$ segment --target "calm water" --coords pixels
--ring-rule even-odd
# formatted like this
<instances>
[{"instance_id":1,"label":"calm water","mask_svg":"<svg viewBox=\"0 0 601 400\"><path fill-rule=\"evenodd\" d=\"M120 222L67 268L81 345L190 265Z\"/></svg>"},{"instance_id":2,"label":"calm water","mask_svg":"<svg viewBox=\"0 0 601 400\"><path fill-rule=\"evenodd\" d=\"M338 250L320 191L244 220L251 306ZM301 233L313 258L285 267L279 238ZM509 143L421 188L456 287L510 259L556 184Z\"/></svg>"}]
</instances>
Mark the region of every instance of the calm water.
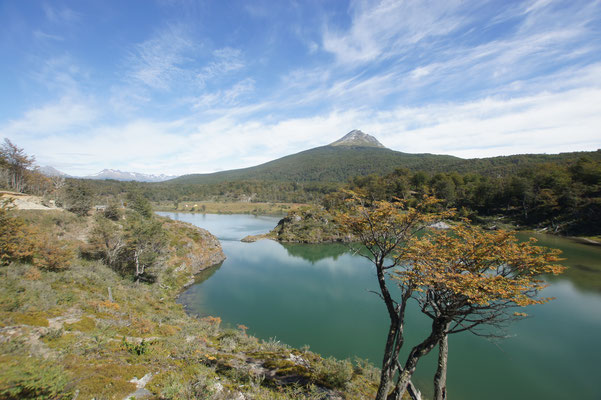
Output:
<instances>
[{"instance_id":1,"label":"calm water","mask_svg":"<svg viewBox=\"0 0 601 400\"><path fill-rule=\"evenodd\" d=\"M314 352L343 358L364 357L379 365L387 328L387 318L382 302L369 291L377 288L374 269L367 260L347 253L344 245L284 245L266 240L253 243L238 242L243 236L269 231L277 222L277 218L242 215L213 215L161 213L175 219L187 221L207 229L219 237L228 258L222 265L205 272L204 281L189 288L180 299L193 312L203 315L216 315L232 326L243 324L249 327L249 333L264 339L272 337L296 347L308 344ZM601 399L601 248L583 245L564 239L539 235L540 244L561 248L570 270L560 279L553 279L542 295L557 298L549 304L531 307L526 310L532 317L512 325L507 332L508 338L494 342L466 333L451 335L450 342L448 387L453 399ZM414 382L428 395L431 391L436 350L419 363ZM407 321L407 349L425 334L429 321L413 309Z\"/></svg>"}]
</instances>

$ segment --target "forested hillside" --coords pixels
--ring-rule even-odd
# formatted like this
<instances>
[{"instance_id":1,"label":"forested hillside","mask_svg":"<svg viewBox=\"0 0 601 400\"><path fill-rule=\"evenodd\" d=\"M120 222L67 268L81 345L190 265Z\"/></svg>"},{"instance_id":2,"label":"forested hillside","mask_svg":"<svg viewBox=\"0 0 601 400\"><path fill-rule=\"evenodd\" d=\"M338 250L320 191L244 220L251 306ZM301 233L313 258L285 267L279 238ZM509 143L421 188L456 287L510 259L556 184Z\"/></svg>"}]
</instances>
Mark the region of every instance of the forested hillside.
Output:
<instances>
[{"instance_id":1,"label":"forested hillside","mask_svg":"<svg viewBox=\"0 0 601 400\"><path fill-rule=\"evenodd\" d=\"M461 159L451 156L427 154L412 154L399 152L383 148L370 147L322 146L278 159L270 162L253 167L210 174L198 174L186 175L168 182L173 183L196 184L194 183L211 184L225 182L246 180L269 181L318 182L343 182L356 175L367 175L373 173L390 172L399 167L409 168L415 170L433 170L447 166Z\"/></svg>"},{"instance_id":2,"label":"forested hillside","mask_svg":"<svg viewBox=\"0 0 601 400\"><path fill-rule=\"evenodd\" d=\"M430 174L422 171L414 172L401 168L390 174L355 177L346 188L366 193L370 198L390 200L395 197L406 199L415 199L426 193L430 193L443 200L445 206L457 208L462 216L468 216L475 219L490 216L503 216L508 221L514 224L546 229L552 232L576 235L601 235L601 161L596 152L597 158L586 156L574 160L561 155L553 162L519 165L514 166L510 165L497 169L497 174L470 172L466 173L452 172L441 172ZM324 204L328 207L336 207L343 195L338 192L324 197Z\"/></svg>"}]
</instances>

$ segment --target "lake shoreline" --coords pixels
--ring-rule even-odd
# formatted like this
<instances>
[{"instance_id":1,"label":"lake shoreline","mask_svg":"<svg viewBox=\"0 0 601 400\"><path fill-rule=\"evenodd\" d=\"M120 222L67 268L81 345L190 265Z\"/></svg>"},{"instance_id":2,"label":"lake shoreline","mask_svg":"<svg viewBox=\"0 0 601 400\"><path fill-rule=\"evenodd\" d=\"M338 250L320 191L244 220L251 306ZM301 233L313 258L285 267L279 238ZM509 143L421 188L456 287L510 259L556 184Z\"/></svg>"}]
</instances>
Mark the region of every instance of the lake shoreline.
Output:
<instances>
[{"instance_id":1,"label":"lake shoreline","mask_svg":"<svg viewBox=\"0 0 601 400\"><path fill-rule=\"evenodd\" d=\"M342 244L299 244L276 241L264 233L269 229L269 222L249 216L196 216L197 222L210 231L212 226L230 225L230 234L222 230L217 236L227 238L226 252L228 259L222 268L196 288L192 287L183 299L188 305L187 311L193 314L196 303L203 314L219 315L229 327L241 323L250 327L253 335L265 340L276 335L277 339L299 348L305 343L323 355L343 358L352 353L364 359L377 360L380 355L377 329L382 326L378 319L380 303L369 307L370 302L377 302L377 298L364 295L375 281L362 257L353 258ZM520 241L527 241L529 237L537 237L541 246L564 248L571 267L564 277L548 281L547 296L557 298L547 304L527 311L532 317L511 327L509 338L498 346L467 335L453 336L452 346L464 361L457 360L453 371L460 371L482 362L488 369L517 370L511 378L520 389L528 392L532 381L547 382L546 376L555 376L545 385L554 388L545 392L547 399L565 399L566 387L548 368L534 368L534 364L560 365L558 354L582 365L576 372L562 371L572 382L569 391L575 393L595 393L586 388L580 376L590 380L590 363L597 359L597 354L586 347L584 342L575 338L585 336L588 340L598 331L589 325L600 326L599 318L587 316L575 311L578 303L584 308L593 307L598 303L601 271L597 248L577 243L570 238L528 230L518 231ZM469 384L456 375L450 389L464 399L476 398L487 388L496 387L491 399L506 398L502 384L486 375ZM419 371L415 383L426 391L430 384L427 370L433 365L425 360L424 366ZM426 323L413 315L407 341L412 342ZM541 342L541 334L554 325L557 318L570 319L572 324L553 328L555 333L545 334L545 341ZM534 378L524 379L520 368L539 371ZM258 242L251 244L241 243L239 237L245 234ZM191 222L195 216L186 214L178 216ZM570 351L554 352L548 348L562 348ZM567 345L565 337L574 337Z\"/></svg>"}]
</instances>

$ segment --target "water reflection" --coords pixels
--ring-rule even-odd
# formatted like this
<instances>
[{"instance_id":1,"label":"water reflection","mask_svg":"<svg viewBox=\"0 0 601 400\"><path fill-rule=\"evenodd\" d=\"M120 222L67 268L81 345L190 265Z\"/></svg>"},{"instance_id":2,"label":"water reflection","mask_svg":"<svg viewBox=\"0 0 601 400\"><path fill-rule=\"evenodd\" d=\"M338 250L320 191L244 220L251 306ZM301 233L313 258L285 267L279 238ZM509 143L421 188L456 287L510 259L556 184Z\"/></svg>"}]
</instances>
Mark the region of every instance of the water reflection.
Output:
<instances>
[{"instance_id":1,"label":"water reflection","mask_svg":"<svg viewBox=\"0 0 601 400\"><path fill-rule=\"evenodd\" d=\"M517 236L522 240L526 240L530 237L535 237L538 241L538 245L555 248L559 248L562 252L561 256L564 260L559 263L568 267L564 273L558 276L548 276L549 281L569 280L573 283L580 289L587 291L601 292L601 247L577 242L568 238L564 238L551 235L521 232Z\"/></svg>"},{"instance_id":2,"label":"water reflection","mask_svg":"<svg viewBox=\"0 0 601 400\"><path fill-rule=\"evenodd\" d=\"M319 261L328 258L332 258L335 262L342 255L350 251L347 245L339 243L323 244L309 244L287 243L283 243L282 245L287 251L289 256L294 257L299 257L313 264Z\"/></svg>"}]
</instances>

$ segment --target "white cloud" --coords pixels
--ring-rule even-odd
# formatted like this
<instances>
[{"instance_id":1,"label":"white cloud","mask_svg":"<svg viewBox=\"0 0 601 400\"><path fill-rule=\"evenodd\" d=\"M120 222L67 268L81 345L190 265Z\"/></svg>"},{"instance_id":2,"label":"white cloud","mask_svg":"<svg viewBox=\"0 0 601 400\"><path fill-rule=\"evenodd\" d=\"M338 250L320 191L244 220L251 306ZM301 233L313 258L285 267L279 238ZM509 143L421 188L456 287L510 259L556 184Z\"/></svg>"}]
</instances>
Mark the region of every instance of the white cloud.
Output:
<instances>
[{"instance_id":1,"label":"white cloud","mask_svg":"<svg viewBox=\"0 0 601 400\"><path fill-rule=\"evenodd\" d=\"M193 117L172 121L139 119L121 124L99 124L93 108L68 99L27 112L21 120L13 121L0 129L0 134L9 138L28 152L37 156L41 164L50 164L76 175L90 174L107 167L143 172L177 174L206 172L251 166L306 149L328 144L355 128L374 135L390 148L404 152L449 154L465 157L480 157L532 152L533 153L590 150L601 147L601 85L595 87L553 92L542 92L530 96L510 98L489 98L458 104L444 103L418 107L399 107L386 111L353 108L323 112L309 117L269 119L248 119L246 115L224 112L210 119Z\"/></svg>"},{"instance_id":2,"label":"white cloud","mask_svg":"<svg viewBox=\"0 0 601 400\"><path fill-rule=\"evenodd\" d=\"M244 42L199 37L191 25L173 24L159 30L147 40L131 46L125 65L126 78L104 85L90 79L91 73L66 50L36 64L41 66L32 76L51 91L56 100L0 124L0 136L6 136L42 161L81 176L106 168L170 174L205 172L250 166L295 152L330 143L355 127L376 136L386 145L398 151L452 154L467 158L529 152L555 152L601 148L601 85L600 42L594 35L599 15L599 1L566 3L559 7L555 1L542 0L507 6L499 15L482 15L487 7L455 2L370 1L360 0L351 3L349 26L324 24L320 44L313 42L317 35L307 27L297 28L296 34L312 53L307 61L292 70L276 69L267 58L252 63L254 46L234 48ZM64 9L44 7L48 21L76 21L80 16ZM39 42L60 39L40 29L30 31ZM214 49L208 43L219 43L222 48ZM66 45L68 40L53 45Z\"/></svg>"},{"instance_id":3,"label":"white cloud","mask_svg":"<svg viewBox=\"0 0 601 400\"><path fill-rule=\"evenodd\" d=\"M532 96L504 100L488 99L462 104L436 105L419 108L401 109L379 115L379 122L374 122L375 128L383 132L382 140L397 150L413 153L425 152L454 155L467 158L529 153L556 153L570 151L592 150L601 147L601 136L599 130L601 123L601 88L590 88L557 93L542 93Z\"/></svg>"},{"instance_id":4,"label":"white cloud","mask_svg":"<svg viewBox=\"0 0 601 400\"><path fill-rule=\"evenodd\" d=\"M239 103L239 98L254 91L255 87L255 82L252 78L247 78L236 83L230 88L204 94L198 97L189 100L193 105L193 109L204 109L213 108L217 106L225 107L233 106Z\"/></svg>"},{"instance_id":5,"label":"white cloud","mask_svg":"<svg viewBox=\"0 0 601 400\"><path fill-rule=\"evenodd\" d=\"M98 113L96 107L89 103L84 99L78 98L64 97L56 103L52 103L27 111L22 118L10 121L5 125L0 127L0 135L19 138L25 136L38 137L50 134L67 132L75 128L87 126L96 120Z\"/></svg>"}]
</instances>

